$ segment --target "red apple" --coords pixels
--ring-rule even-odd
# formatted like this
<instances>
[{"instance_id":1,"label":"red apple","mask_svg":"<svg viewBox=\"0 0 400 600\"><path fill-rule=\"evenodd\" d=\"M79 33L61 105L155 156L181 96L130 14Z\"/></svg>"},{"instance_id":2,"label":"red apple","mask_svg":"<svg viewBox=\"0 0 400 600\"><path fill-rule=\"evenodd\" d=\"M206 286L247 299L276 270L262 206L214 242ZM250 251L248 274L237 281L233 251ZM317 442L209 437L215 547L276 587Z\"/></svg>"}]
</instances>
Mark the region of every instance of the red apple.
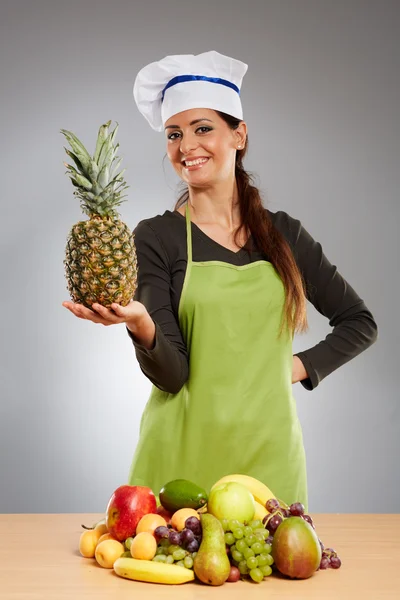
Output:
<instances>
[{"instance_id":1,"label":"red apple","mask_svg":"<svg viewBox=\"0 0 400 600\"><path fill-rule=\"evenodd\" d=\"M108 503L106 511L106 523L109 533L117 539L121 541L135 535L138 522L145 514L156 512L156 498L151 488L144 486L140 486L122 485L114 491Z\"/></svg>"}]
</instances>

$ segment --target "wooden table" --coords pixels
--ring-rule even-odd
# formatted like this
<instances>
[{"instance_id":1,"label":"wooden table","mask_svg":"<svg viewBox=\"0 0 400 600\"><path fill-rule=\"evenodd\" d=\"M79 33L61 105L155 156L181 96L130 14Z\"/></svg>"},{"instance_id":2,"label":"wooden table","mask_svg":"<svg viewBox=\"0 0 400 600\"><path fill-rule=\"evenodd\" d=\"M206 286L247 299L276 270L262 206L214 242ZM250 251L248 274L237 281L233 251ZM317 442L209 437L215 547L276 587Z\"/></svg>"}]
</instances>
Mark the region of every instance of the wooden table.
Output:
<instances>
[{"instance_id":1,"label":"wooden table","mask_svg":"<svg viewBox=\"0 0 400 600\"><path fill-rule=\"evenodd\" d=\"M309 600L375 600L400 599L400 515L323 514L313 515L318 535L325 545L333 547L342 559L342 567L338 570L319 571L308 580L290 580L273 575L259 584L248 582L226 583L220 587L212 587L193 582L175 586L135 582L120 578L111 570L101 568L94 560L81 557L78 546L82 523L90 526L104 516L96 514L0 514L0 600L61 600L72 598L76 600L102 599L123 600L170 599L177 600L218 599Z\"/></svg>"}]
</instances>

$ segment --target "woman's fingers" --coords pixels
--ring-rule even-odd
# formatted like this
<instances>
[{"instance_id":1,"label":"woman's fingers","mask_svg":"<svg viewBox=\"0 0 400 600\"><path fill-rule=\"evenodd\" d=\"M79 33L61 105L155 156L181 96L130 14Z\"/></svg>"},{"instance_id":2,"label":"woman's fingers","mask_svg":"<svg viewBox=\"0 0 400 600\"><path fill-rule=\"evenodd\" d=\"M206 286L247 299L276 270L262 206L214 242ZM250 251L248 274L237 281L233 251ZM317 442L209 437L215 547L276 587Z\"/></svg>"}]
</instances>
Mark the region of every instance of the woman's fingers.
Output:
<instances>
[{"instance_id":1,"label":"woman's fingers","mask_svg":"<svg viewBox=\"0 0 400 600\"><path fill-rule=\"evenodd\" d=\"M123 307L117 303L113 303L110 309L100 304L96 303L92 305L92 310L81 304L68 301L66 301L61 304L76 316L83 319L90 320L96 323L100 323L104 325L119 324L126 322L128 320L132 321L136 319L141 320L146 312L145 306L135 301L131 301L127 306Z\"/></svg>"},{"instance_id":2,"label":"woman's fingers","mask_svg":"<svg viewBox=\"0 0 400 600\"><path fill-rule=\"evenodd\" d=\"M115 323L120 323L124 320L123 319L119 317L116 313L105 307L97 303L93 303L93 309L109 324Z\"/></svg>"},{"instance_id":3,"label":"woman's fingers","mask_svg":"<svg viewBox=\"0 0 400 600\"><path fill-rule=\"evenodd\" d=\"M96 312L89 309L83 305L76 303L65 301L62 305L79 318L89 320L95 323L99 323L105 325L111 325L114 321L107 320L101 315Z\"/></svg>"}]
</instances>

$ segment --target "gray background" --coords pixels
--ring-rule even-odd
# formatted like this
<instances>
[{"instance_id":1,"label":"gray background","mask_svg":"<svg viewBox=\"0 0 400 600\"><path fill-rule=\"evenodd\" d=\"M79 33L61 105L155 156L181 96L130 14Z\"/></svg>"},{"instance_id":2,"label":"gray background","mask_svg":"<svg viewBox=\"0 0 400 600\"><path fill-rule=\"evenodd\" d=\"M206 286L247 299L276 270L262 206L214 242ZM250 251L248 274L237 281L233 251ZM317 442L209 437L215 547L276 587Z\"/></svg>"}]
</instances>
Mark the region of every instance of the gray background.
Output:
<instances>
[{"instance_id":1,"label":"gray background","mask_svg":"<svg viewBox=\"0 0 400 600\"><path fill-rule=\"evenodd\" d=\"M165 154L164 135L153 131L137 110L132 94L133 79L142 66L170 54L198 53L213 49L248 63L241 96L249 132L250 150L245 163L262 191L265 205L272 210L284 210L299 220L322 245L326 255L365 301L380 327L376 344L324 380L314 392L307 392L299 383L294 386L308 460L310 512L399 512L399 325L398 316L400 145L399 43L400 3L395 1L316 0L238 1L151 1L2 1L0 15L2 156L1 315L0 512L102 512L114 488L125 483L138 435L139 420L152 385L141 372L123 325L107 328L77 319L60 304L68 298L63 269L65 241L69 229L82 215L64 166L66 142L59 128L71 129L93 153L98 127L109 118L120 123L118 138L130 199L121 206L121 216L132 229L142 219L173 208L178 180ZM330 332L328 321L309 304L310 332L295 338L294 351L311 347Z\"/></svg>"}]
</instances>

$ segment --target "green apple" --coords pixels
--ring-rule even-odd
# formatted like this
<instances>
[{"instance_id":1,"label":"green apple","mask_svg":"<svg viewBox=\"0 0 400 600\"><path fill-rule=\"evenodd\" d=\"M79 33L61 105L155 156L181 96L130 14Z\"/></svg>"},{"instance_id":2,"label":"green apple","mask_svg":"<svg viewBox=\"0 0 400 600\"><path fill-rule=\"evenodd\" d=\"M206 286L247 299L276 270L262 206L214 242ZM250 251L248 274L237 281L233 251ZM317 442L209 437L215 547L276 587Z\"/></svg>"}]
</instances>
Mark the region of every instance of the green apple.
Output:
<instances>
[{"instance_id":1,"label":"green apple","mask_svg":"<svg viewBox=\"0 0 400 600\"><path fill-rule=\"evenodd\" d=\"M226 482L215 487L210 492L207 504L207 511L219 519L235 519L241 522L249 522L254 518L255 510L255 503L254 498L249 489L240 483L234 482Z\"/></svg>"}]
</instances>

